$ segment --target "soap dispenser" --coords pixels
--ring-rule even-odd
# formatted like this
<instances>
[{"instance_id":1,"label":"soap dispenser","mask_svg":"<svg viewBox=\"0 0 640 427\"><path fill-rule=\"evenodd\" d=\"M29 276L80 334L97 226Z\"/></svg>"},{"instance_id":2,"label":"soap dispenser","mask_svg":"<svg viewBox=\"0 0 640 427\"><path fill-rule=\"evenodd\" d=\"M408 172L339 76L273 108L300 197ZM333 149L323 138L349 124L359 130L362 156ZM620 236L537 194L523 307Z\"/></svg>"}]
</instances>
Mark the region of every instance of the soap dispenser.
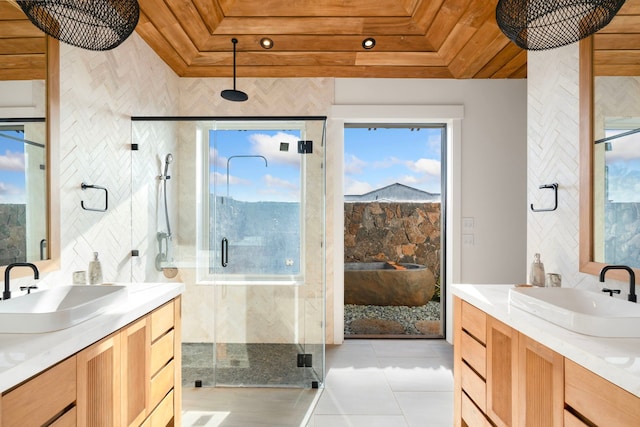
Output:
<instances>
[{"instance_id":1,"label":"soap dispenser","mask_svg":"<svg viewBox=\"0 0 640 427\"><path fill-rule=\"evenodd\" d=\"M102 275L102 271L101 264L98 258L98 252L94 252L94 259L89 264L88 274L89 276L89 284L92 285L101 284L103 280Z\"/></svg>"},{"instance_id":2,"label":"soap dispenser","mask_svg":"<svg viewBox=\"0 0 640 427\"><path fill-rule=\"evenodd\" d=\"M545 286L545 274L544 265L541 261L539 252L534 255L534 260L531 266L530 275L529 279L531 285L541 287Z\"/></svg>"}]
</instances>

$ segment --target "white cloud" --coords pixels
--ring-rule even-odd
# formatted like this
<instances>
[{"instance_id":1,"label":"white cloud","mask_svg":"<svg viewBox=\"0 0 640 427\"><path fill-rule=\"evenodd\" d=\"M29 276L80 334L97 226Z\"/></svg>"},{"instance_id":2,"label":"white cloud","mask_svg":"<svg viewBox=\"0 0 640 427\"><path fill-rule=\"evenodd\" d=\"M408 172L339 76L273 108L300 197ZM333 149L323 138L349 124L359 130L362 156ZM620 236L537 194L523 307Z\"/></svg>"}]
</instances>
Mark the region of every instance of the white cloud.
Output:
<instances>
[{"instance_id":1,"label":"white cloud","mask_svg":"<svg viewBox=\"0 0 640 427\"><path fill-rule=\"evenodd\" d=\"M422 173L428 175L435 176L439 176L441 172L441 162L433 159L422 158L416 161L407 161L406 164L409 169L417 173Z\"/></svg>"},{"instance_id":2,"label":"white cloud","mask_svg":"<svg viewBox=\"0 0 640 427\"><path fill-rule=\"evenodd\" d=\"M278 188L288 190L299 190L299 184L290 181L275 177L267 173L264 177L264 181L267 187L272 188Z\"/></svg>"},{"instance_id":3,"label":"white cloud","mask_svg":"<svg viewBox=\"0 0 640 427\"><path fill-rule=\"evenodd\" d=\"M347 155L345 159L344 170L345 175L355 175L363 173L363 169L367 166L367 162L360 159L354 155Z\"/></svg>"},{"instance_id":4,"label":"white cloud","mask_svg":"<svg viewBox=\"0 0 640 427\"><path fill-rule=\"evenodd\" d=\"M367 193L374 189L372 185L367 182L359 181L345 177L344 188L344 195L359 195Z\"/></svg>"},{"instance_id":5,"label":"white cloud","mask_svg":"<svg viewBox=\"0 0 640 427\"><path fill-rule=\"evenodd\" d=\"M211 166L215 166L217 169L221 169L226 170L226 168L227 158L223 156L219 156L217 149L216 149L212 147L209 151L209 163Z\"/></svg>"},{"instance_id":6,"label":"white cloud","mask_svg":"<svg viewBox=\"0 0 640 427\"><path fill-rule=\"evenodd\" d=\"M250 185L251 181L234 176L230 175L226 175L225 173L215 172L211 172L209 176L209 181L211 185L225 186L226 189L227 179L229 183L231 185L239 184L240 185Z\"/></svg>"},{"instance_id":7,"label":"white cloud","mask_svg":"<svg viewBox=\"0 0 640 427\"><path fill-rule=\"evenodd\" d=\"M4 155L0 155L0 170L21 171L25 171L25 161L23 153L16 152L12 152L7 150Z\"/></svg>"},{"instance_id":8,"label":"white cloud","mask_svg":"<svg viewBox=\"0 0 640 427\"><path fill-rule=\"evenodd\" d=\"M25 204L25 194L24 190L11 184L8 184L4 182L0 182L0 203L7 204Z\"/></svg>"},{"instance_id":9,"label":"white cloud","mask_svg":"<svg viewBox=\"0 0 640 427\"><path fill-rule=\"evenodd\" d=\"M392 156L384 159L380 161L377 161L373 163L373 168L378 169L385 169L390 168L396 165L404 163L405 162L400 159Z\"/></svg>"},{"instance_id":10,"label":"white cloud","mask_svg":"<svg viewBox=\"0 0 640 427\"><path fill-rule=\"evenodd\" d=\"M258 133L250 135L250 141L253 145L252 150L257 155L262 155L271 163L289 164L297 167L300 162L300 156L297 152L297 147L298 137L284 132L279 132L274 136ZM288 143L289 147L288 151L280 151L280 142Z\"/></svg>"}]
</instances>

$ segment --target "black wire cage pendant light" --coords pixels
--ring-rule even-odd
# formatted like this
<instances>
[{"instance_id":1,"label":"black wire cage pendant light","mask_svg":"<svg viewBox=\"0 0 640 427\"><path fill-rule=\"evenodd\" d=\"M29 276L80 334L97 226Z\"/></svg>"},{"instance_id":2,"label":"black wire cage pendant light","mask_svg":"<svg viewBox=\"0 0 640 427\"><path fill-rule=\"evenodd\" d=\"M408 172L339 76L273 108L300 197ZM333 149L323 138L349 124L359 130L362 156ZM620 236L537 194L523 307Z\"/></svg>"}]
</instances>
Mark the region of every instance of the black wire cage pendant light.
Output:
<instances>
[{"instance_id":1,"label":"black wire cage pendant light","mask_svg":"<svg viewBox=\"0 0 640 427\"><path fill-rule=\"evenodd\" d=\"M542 50L551 49L567 45L589 36L606 26L617 13L626 0L499 0L496 10L496 19L499 27L506 36L521 48L529 50Z\"/></svg>"},{"instance_id":2,"label":"black wire cage pendant light","mask_svg":"<svg viewBox=\"0 0 640 427\"><path fill-rule=\"evenodd\" d=\"M104 51L115 48L127 39L134 30L138 22L140 12L137 0L16 0L31 22L47 34L65 43L89 50Z\"/></svg>"}]
</instances>

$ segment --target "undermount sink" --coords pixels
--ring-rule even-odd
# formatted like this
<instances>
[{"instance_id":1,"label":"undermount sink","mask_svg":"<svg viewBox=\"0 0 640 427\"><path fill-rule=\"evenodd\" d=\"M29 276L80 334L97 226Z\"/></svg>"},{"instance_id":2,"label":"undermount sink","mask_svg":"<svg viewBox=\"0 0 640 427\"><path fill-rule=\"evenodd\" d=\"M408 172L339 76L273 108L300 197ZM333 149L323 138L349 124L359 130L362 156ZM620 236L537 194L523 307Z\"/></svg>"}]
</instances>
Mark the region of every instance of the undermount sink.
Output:
<instances>
[{"instance_id":1,"label":"undermount sink","mask_svg":"<svg viewBox=\"0 0 640 427\"><path fill-rule=\"evenodd\" d=\"M105 285L97 286L64 286L32 293L7 300L0 301L0 333L43 333L68 328L101 314L109 308L126 301L128 293L126 286Z\"/></svg>"},{"instance_id":2,"label":"undermount sink","mask_svg":"<svg viewBox=\"0 0 640 427\"><path fill-rule=\"evenodd\" d=\"M601 337L640 337L640 305L591 291L572 288L554 288L518 287L509 289L509 302L511 306L518 308L564 328L582 334Z\"/></svg>"}]
</instances>

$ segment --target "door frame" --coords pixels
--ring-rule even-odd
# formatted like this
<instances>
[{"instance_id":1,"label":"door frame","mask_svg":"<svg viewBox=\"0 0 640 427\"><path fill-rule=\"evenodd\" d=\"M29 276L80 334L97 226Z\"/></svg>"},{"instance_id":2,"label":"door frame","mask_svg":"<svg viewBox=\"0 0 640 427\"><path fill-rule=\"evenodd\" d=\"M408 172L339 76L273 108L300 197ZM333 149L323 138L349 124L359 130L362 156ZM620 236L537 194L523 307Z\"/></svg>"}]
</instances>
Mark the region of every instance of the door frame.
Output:
<instances>
[{"instance_id":1,"label":"door frame","mask_svg":"<svg viewBox=\"0 0 640 427\"><path fill-rule=\"evenodd\" d=\"M445 182L446 194L443 207L445 214L444 223L445 243L443 260L445 264L443 271L445 281L441 281L444 314L443 318L445 337L452 344L452 311L451 284L460 281L461 245L453 243L461 240L460 227L454 227L461 222L461 133L464 106L460 105L333 105L327 124L327 140L333 149L327 151L327 205L328 221L333 227L327 227L327 241L332 242L333 256L327 258L327 273L332 272L332 278L327 277L327 283L333 283L333 301L327 300L327 322L333 321L332 331L327 330L328 342L339 344L344 342L344 220L343 214L344 192L343 186L344 172L344 123L409 123L440 123L446 125L447 139L446 149L447 163Z\"/></svg>"}]
</instances>

